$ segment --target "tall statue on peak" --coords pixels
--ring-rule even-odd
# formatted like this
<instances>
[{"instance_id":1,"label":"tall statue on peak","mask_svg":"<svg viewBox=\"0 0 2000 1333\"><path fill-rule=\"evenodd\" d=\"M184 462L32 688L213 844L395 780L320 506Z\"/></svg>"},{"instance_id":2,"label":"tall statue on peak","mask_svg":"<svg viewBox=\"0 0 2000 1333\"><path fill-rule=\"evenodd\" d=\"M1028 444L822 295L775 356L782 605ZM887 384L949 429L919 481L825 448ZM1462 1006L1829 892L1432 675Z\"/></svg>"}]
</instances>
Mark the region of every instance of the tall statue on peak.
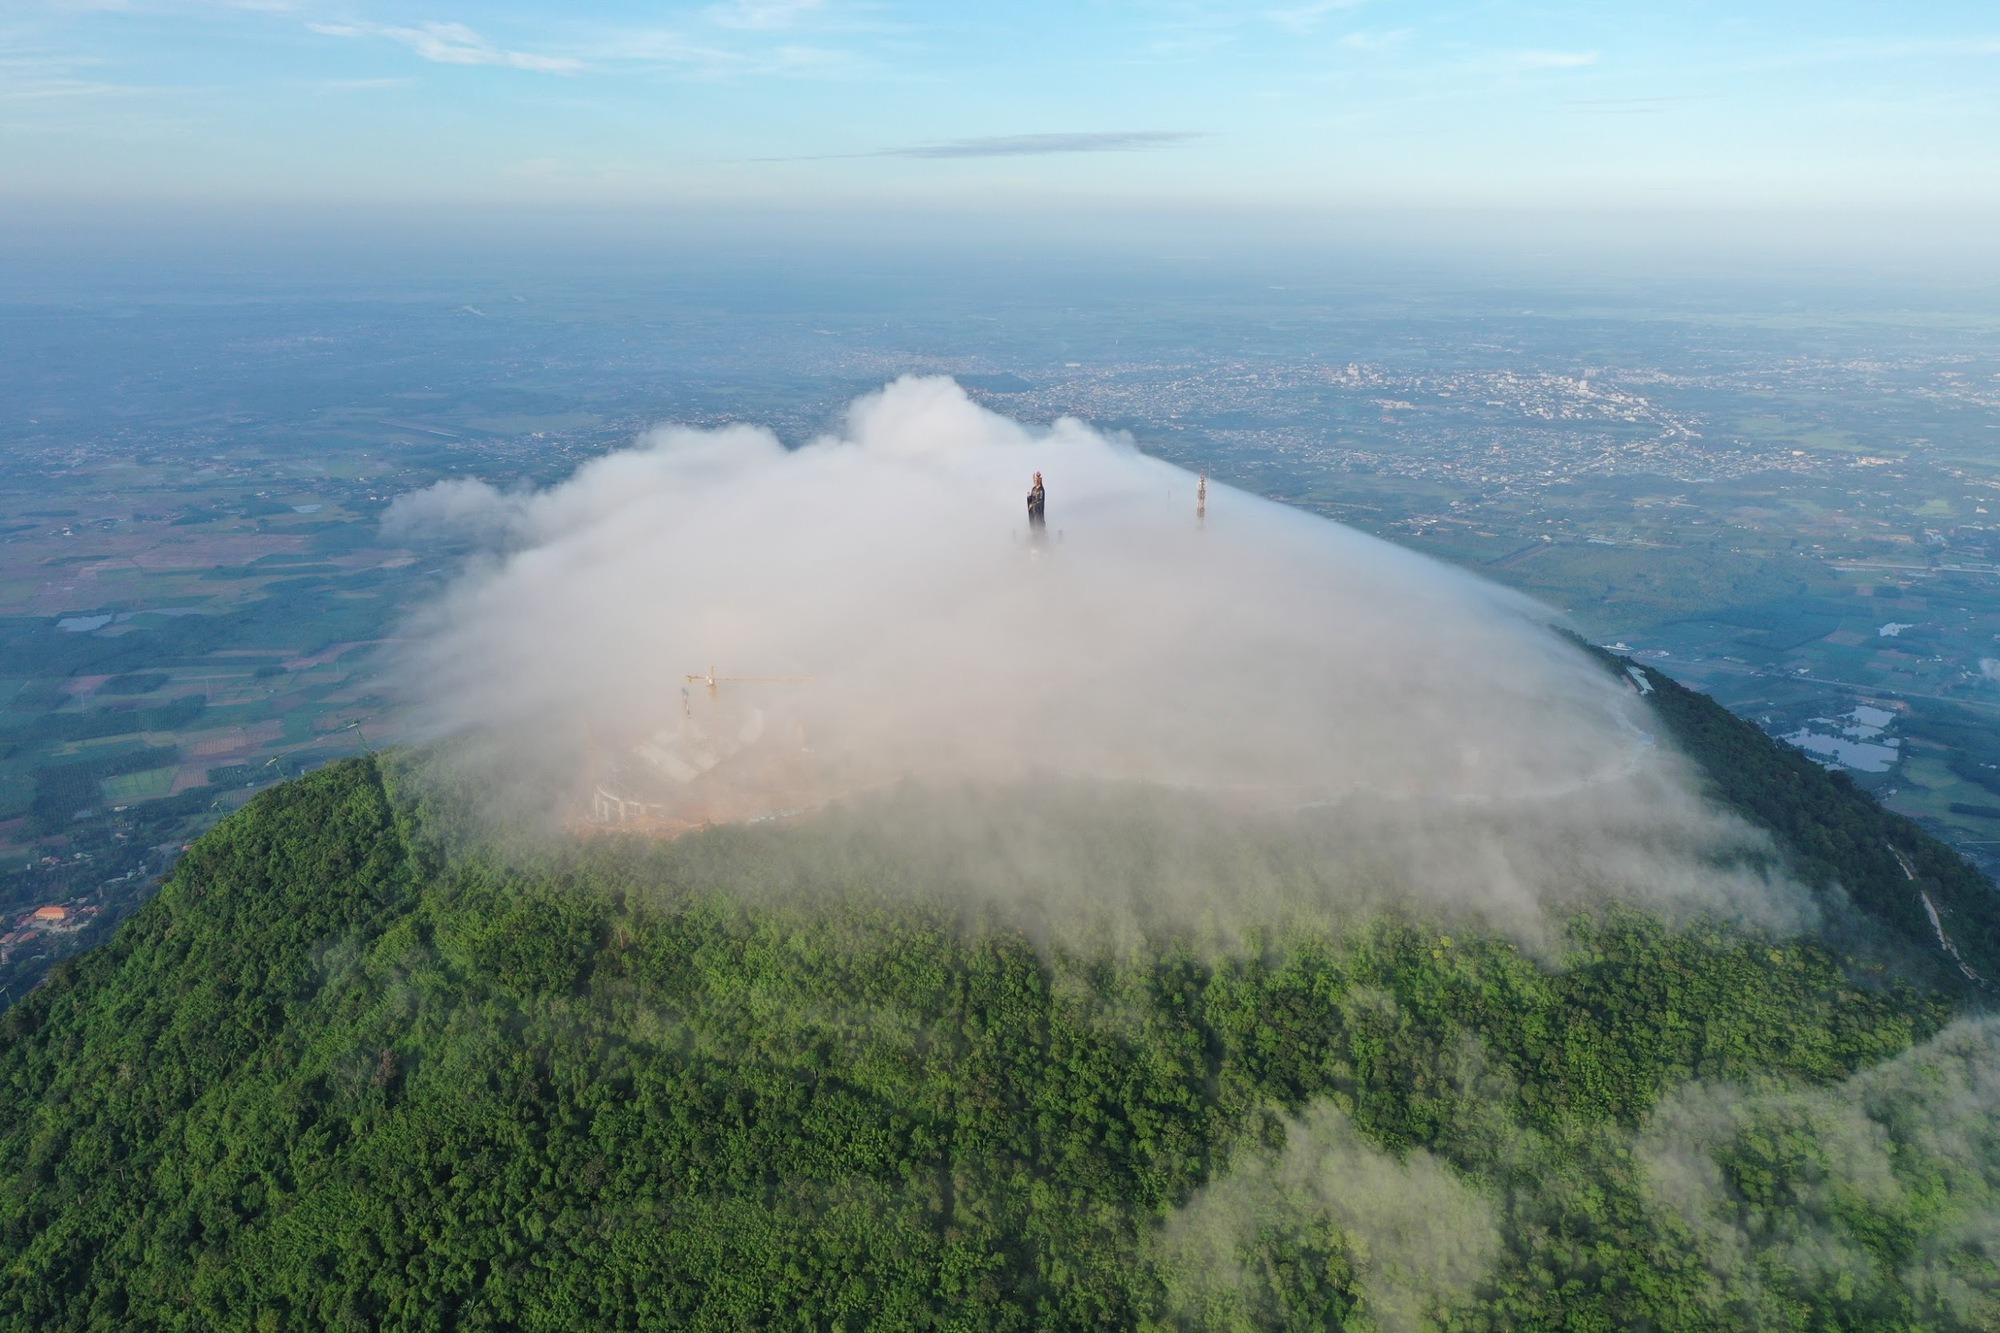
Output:
<instances>
[{"instance_id":1,"label":"tall statue on peak","mask_svg":"<svg viewBox=\"0 0 2000 1333\"><path fill-rule=\"evenodd\" d=\"M1046 497L1042 473L1038 471L1034 473L1031 487L1027 495L1027 510L1031 530L1039 532L1045 528L1045 515Z\"/></svg>"}]
</instances>

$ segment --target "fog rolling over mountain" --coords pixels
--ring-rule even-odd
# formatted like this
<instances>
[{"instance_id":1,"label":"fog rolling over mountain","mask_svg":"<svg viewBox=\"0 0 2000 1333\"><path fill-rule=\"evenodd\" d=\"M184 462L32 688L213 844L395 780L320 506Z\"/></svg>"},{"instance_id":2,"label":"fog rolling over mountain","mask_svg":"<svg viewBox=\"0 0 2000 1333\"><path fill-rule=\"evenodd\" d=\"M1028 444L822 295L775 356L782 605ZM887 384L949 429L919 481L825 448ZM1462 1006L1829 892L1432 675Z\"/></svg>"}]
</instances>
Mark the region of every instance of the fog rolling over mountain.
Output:
<instances>
[{"instance_id":1,"label":"fog rolling over mountain","mask_svg":"<svg viewBox=\"0 0 2000 1333\"><path fill-rule=\"evenodd\" d=\"M447 738L514 823L530 810L547 826L666 833L838 807L896 845L928 848L976 890L1217 907L1282 897L1336 905L1404 896L1535 936L1544 906L1605 897L1796 924L1803 901L1733 855L1759 846L1743 826L1702 803L1633 689L1548 628L1549 611L1523 598L1346 528L1209 482L1201 506L1197 478L1070 418L1039 430L980 408L951 380L905 378L850 405L840 429L789 451L767 430L661 428L544 492L503 493L476 481L450 481L398 499L384 521L398 537L473 537L481 548L452 589L416 622L399 681L422 732ZM915 818L884 790L959 793ZM1024 497L1037 472L1047 479L1046 529L1031 524ZM1224 849L1204 834L1203 817L1239 831ZM1139 792L1166 804L1139 816Z\"/></svg>"}]
</instances>

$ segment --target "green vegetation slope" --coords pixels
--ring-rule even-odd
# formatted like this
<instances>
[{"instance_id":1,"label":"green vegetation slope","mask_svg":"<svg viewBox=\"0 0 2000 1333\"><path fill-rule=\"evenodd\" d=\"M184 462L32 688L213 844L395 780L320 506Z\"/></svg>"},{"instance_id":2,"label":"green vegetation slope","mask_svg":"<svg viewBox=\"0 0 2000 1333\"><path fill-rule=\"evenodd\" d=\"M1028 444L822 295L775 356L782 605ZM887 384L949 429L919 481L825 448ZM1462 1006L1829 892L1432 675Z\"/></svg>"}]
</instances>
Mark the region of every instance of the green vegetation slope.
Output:
<instances>
[{"instance_id":1,"label":"green vegetation slope","mask_svg":"<svg viewBox=\"0 0 2000 1333\"><path fill-rule=\"evenodd\" d=\"M2000 981L2000 902L1993 887L1970 863L1907 817L1888 810L1839 771L1824 768L1793 747L1776 742L1711 699L1651 669L1595 649L1611 664L1642 674L1651 689L1647 700L1677 746L1700 763L1712 797L1771 833L1787 854L1789 870L1808 885L1839 885L1869 923L1924 956L1951 963L1960 980ZM1927 897L1939 920L1933 925L1923 903ZM1940 931L1956 955L1939 948Z\"/></svg>"},{"instance_id":2,"label":"green vegetation slope","mask_svg":"<svg viewBox=\"0 0 2000 1333\"><path fill-rule=\"evenodd\" d=\"M662 847L593 846L537 873L443 851L374 761L361 759L273 789L207 836L111 943L59 967L47 985L0 1017L0 1327L12 1329L1371 1327L1986 1327L2000 1314L1990 1228L2000 1149L1960 1122L1990 1062L1987 1028L1952 1014L1975 991L1893 979L1822 942L1611 911L1569 923L1565 958L1538 962L1506 943L1388 918L1338 935L1272 935L1217 954L1172 941L1072 948L835 870L818 898L753 893L799 831L721 831ZM1724 794L1784 837L1802 867L1846 875L1871 853L1874 815L1659 679L1664 717L1699 753L1749 757L1715 777ZM1854 900L1919 945L1893 856ZM1894 826L1901 852L1946 896L1960 880L1920 831ZM1970 896L1948 900L1967 957L1991 939L1991 910ZM1931 1088L1891 1114L1883 1086Z\"/></svg>"}]
</instances>

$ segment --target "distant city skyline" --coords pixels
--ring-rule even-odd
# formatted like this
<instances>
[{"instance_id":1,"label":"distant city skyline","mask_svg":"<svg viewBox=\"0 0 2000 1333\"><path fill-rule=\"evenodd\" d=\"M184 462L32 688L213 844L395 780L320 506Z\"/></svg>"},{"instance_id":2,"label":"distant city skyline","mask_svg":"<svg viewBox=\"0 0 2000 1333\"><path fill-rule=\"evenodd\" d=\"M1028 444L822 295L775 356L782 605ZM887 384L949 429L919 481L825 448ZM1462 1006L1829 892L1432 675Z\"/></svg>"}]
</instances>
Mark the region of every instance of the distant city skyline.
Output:
<instances>
[{"instance_id":1,"label":"distant city skyline","mask_svg":"<svg viewBox=\"0 0 2000 1333\"><path fill-rule=\"evenodd\" d=\"M20 0L0 25L0 171L14 200L549 207L1348 209L1827 209L1981 214L2000 207L2000 10L1976 4L1472 4L1414 0L1275 0L1270 4L934 5L818 0L526 7L458 0L421 7L345 0Z\"/></svg>"}]
</instances>

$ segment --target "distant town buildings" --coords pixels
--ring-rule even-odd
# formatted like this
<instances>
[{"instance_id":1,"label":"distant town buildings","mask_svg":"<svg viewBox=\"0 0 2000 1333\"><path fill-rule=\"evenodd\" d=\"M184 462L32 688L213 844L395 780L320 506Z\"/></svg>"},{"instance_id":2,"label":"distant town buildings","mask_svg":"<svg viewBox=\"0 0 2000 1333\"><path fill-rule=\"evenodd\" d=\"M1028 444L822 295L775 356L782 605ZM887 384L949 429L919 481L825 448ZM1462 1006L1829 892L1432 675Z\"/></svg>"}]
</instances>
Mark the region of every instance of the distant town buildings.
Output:
<instances>
[{"instance_id":1,"label":"distant town buildings","mask_svg":"<svg viewBox=\"0 0 2000 1333\"><path fill-rule=\"evenodd\" d=\"M0 966L10 961L18 954L52 935L67 935L81 931L100 911L98 904L41 904L16 917L10 929L0 936Z\"/></svg>"}]
</instances>

